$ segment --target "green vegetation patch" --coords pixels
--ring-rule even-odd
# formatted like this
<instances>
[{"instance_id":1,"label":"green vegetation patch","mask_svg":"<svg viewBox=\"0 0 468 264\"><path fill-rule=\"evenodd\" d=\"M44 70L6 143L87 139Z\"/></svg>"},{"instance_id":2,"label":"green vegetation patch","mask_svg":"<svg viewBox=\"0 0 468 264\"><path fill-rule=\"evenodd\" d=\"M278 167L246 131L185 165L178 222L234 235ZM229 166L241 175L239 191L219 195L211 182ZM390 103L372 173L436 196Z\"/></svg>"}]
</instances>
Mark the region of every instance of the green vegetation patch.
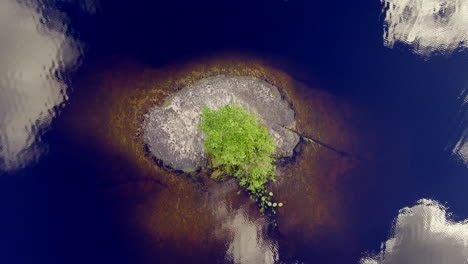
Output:
<instances>
[{"instance_id":1,"label":"green vegetation patch","mask_svg":"<svg viewBox=\"0 0 468 264\"><path fill-rule=\"evenodd\" d=\"M204 146L209 156L209 165L214 170L212 177L216 179L222 179L228 176L235 177L238 181L240 186L244 187L250 194L251 198L259 202L261 211L264 212L267 206L274 207L283 205L272 201L272 193L267 193L264 185L270 180L274 181L276 169L274 162L273 154L276 148L275 142L266 127L260 126L255 115L249 112L239 105L226 105L216 110L212 110L205 106L202 114L200 128L206 135Z\"/></svg>"}]
</instances>

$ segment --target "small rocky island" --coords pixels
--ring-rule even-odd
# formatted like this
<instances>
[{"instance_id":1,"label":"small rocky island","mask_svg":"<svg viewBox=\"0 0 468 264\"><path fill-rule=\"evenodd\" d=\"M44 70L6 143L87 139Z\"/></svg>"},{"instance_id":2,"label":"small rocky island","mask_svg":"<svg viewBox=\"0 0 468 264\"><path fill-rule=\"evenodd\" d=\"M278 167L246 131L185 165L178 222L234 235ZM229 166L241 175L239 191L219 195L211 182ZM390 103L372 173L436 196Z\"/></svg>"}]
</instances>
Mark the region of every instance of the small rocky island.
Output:
<instances>
[{"instance_id":1,"label":"small rocky island","mask_svg":"<svg viewBox=\"0 0 468 264\"><path fill-rule=\"evenodd\" d=\"M288 102L282 98L278 88L260 79L251 77L229 76L220 75L203 79L183 89L168 99L164 105L151 108L147 113L144 123L144 141L153 155L164 162L169 167L187 172L195 170L206 165L207 157L203 144L206 135L199 129L202 107L206 106L214 110L229 104L238 104L257 116L260 124L266 127L274 139L277 146L275 154L279 157L292 156L295 147L299 141L299 136L290 130L295 128L295 115Z\"/></svg>"}]
</instances>

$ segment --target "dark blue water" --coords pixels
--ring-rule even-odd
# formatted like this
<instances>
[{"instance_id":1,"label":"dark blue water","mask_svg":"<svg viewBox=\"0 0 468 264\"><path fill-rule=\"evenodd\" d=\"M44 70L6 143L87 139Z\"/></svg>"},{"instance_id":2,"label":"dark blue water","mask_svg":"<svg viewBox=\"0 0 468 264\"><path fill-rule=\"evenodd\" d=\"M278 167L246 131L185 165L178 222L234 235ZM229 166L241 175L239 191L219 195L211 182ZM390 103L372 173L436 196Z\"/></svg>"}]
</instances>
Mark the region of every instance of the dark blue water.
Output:
<instances>
[{"instance_id":1,"label":"dark blue water","mask_svg":"<svg viewBox=\"0 0 468 264\"><path fill-rule=\"evenodd\" d=\"M452 150L466 133L467 109L462 107L467 87L468 53L462 50L426 57L415 54L409 46L400 43L393 48L384 47L382 4L378 1L282 1L111 1L87 2L50 0L34 5L45 18L45 28L59 28L61 32L78 43L77 55L72 66L60 68L52 75L59 75L61 82L69 87L67 98L48 109L55 113L51 121L38 127L44 134L41 140L47 143L47 149L38 160L17 168L0 172L0 263L136 263L141 261L128 251L127 235L112 222L111 210L99 192L95 176L104 172L95 159L99 154L93 147L81 145L62 129L55 129L68 118L67 105L82 104L74 95L95 89L78 85L82 76L95 65L110 58L130 58L156 68L230 51L273 59L293 77L306 83L312 80L320 84L320 88L332 94L348 98L379 119L381 146L399 146L379 149L373 167L383 172L366 176L366 181L348 183L359 192L351 194L357 206L352 208L354 226L359 234L349 254L337 257L327 245L300 248L292 258L309 263L357 263L365 251L379 251L381 242L387 240L393 221L402 207L411 206L420 198L433 199L447 205L457 221L468 218L466 195L468 184L468 171L466 163L452 155ZM6 102L10 95L4 88L0 102ZM178 255L174 252L155 252L156 255ZM15 111L34 111L20 106ZM161 258L172 264L169 257ZM192 263L199 263L195 256Z\"/></svg>"}]
</instances>

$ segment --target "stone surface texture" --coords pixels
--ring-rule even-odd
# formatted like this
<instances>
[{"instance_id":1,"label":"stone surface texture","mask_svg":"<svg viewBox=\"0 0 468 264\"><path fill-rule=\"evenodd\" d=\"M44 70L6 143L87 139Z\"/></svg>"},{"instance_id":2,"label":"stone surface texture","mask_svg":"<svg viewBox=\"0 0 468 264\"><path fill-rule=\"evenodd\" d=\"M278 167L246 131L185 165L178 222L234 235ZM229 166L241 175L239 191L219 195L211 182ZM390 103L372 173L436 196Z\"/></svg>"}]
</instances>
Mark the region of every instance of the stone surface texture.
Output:
<instances>
[{"instance_id":1,"label":"stone surface texture","mask_svg":"<svg viewBox=\"0 0 468 264\"><path fill-rule=\"evenodd\" d=\"M280 156L292 156L294 148L299 140L299 136L285 128L295 128L295 115L288 102L283 99L276 87L258 78L219 75L203 79L192 85L183 89L167 101L163 106L155 107L149 110L144 120L144 140L152 154L169 166L174 169L186 171L192 171L202 166L206 165L207 157L203 144L205 136L198 127L201 121L200 116L203 106L207 106L213 110L228 104L238 104L257 116L260 124L266 126L277 144L276 154Z\"/></svg>"}]
</instances>

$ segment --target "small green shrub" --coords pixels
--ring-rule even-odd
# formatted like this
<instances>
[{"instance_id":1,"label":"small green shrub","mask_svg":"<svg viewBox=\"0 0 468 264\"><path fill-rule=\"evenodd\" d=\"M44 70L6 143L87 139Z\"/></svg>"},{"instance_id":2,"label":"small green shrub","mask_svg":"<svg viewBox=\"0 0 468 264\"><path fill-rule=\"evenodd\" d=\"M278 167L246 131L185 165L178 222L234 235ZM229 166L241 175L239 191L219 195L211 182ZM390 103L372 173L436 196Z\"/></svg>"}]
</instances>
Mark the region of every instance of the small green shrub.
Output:
<instances>
[{"instance_id":1,"label":"small green shrub","mask_svg":"<svg viewBox=\"0 0 468 264\"><path fill-rule=\"evenodd\" d=\"M238 180L239 184L250 192L252 198L260 203L262 213L266 206L273 206L272 197L272 192L268 197L264 184L270 180L274 181L276 167L273 163L274 159L272 156L276 148L276 144L266 128L258 125L257 119L255 115L246 111L241 105L226 105L215 111L205 106L202 114L200 128L206 135L204 146L210 158L210 165L215 171L213 178L222 178L220 174L226 174L234 177Z\"/></svg>"}]
</instances>

